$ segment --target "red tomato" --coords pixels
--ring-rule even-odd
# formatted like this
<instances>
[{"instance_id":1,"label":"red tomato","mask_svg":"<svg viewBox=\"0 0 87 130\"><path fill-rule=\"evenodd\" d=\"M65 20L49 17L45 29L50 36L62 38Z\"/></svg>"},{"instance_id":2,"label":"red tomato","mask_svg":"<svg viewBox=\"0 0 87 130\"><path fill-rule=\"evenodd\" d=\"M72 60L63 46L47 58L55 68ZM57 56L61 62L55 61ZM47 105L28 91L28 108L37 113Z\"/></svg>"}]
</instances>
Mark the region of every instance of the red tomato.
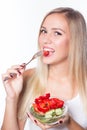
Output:
<instances>
[{"instance_id":1,"label":"red tomato","mask_svg":"<svg viewBox=\"0 0 87 130\"><path fill-rule=\"evenodd\" d=\"M49 51L44 51L43 54L44 56L48 56L49 55Z\"/></svg>"},{"instance_id":2,"label":"red tomato","mask_svg":"<svg viewBox=\"0 0 87 130\"><path fill-rule=\"evenodd\" d=\"M44 115L43 114L40 110L39 112L38 105L37 104L33 104L34 110L40 114Z\"/></svg>"},{"instance_id":3,"label":"red tomato","mask_svg":"<svg viewBox=\"0 0 87 130\"><path fill-rule=\"evenodd\" d=\"M60 100L57 98L51 98L50 101L50 108L53 109L59 108L63 107L64 103L64 101Z\"/></svg>"},{"instance_id":4,"label":"red tomato","mask_svg":"<svg viewBox=\"0 0 87 130\"><path fill-rule=\"evenodd\" d=\"M47 99L49 99L50 95L50 93L47 93L46 96Z\"/></svg>"},{"instance_id":5,"label":"red tomato","mask_svg":"<svg viewBox=\"0 0 87 130\"><path fill-rule=\"evenodd\" d=\"M34 110L37 112L41 112L38 110L38 108L37 104L33 103Z\"/></svg>"},{"instance_id":6,"label":"red tomato","mask_svg":"<svg viewBox=\"0 0 87 130\"><path fill-rule=\"evenodd\" d=\"M42 99L38 98L36 98L35 101L36 104L40 103L41 101L42 103Z\"/></svg>"},{"instance_id":7,"label":"red tomato","mask_svg":"<svg viewBox=\"0 0 87 130\"><path fill-rule=\"evenodd\" d=\"M39 97L35 99L35 103L39 103L46 99L49 99L50 95L50 93L45 94L47 95L39 96Z\"/></svg>"},{"instance_id":8,"label":"red tomato","mask_svg":"<svg viewBox=\"0 0 87 130\"><path fill-rule=\"evenodd\" d=\"M49 99L50 95L50 93L46 93L48 94L38 97L43 100L45 99Z\"/></svg>"},{"instance_id":9,"label":"red tomato","mask_svg":"<svg viewBox=\"0 0 87 130\"><path fill-rule=\"evenodd\" d=\"M50 109L56 109L57 107L57 103L53 98L51 99L50 99L49 103L50 101Z\"/></svg>"},{"instance_id":10,"label":"red tomato","mask_svg":"<svg viewBox=\"0 0 87 130\"><path fill-rule=\"evenodd\" d=\"M44 113L50 110L50 105L49 100L44 100L44 101L38 104L38 110Z\"/></svg>"},{"instance_id":11,"label":"red tomato","mask_svg":"<svg viewBox=\"0 0 87 130\"><path fill-rule=\"evenodd\" d=\"M44 113L52 109L61 108L63 107L64 103L64 101L57 98L50 98L50 93L48 93L42 96L39 96L39 97L35 99L35 104L34 102L33 106L36 112L43 113Z\"/></svg>"},{"instance_id":12,"label":"red tomato","mask_svg":"<svg viewBox=\"0 0 87 130\"><path fill-rule=\"evenodd\" d=\"M57 104L57 108L62 108L64 104L64 101L59 101Z\"/></svg>"}]
</instances>

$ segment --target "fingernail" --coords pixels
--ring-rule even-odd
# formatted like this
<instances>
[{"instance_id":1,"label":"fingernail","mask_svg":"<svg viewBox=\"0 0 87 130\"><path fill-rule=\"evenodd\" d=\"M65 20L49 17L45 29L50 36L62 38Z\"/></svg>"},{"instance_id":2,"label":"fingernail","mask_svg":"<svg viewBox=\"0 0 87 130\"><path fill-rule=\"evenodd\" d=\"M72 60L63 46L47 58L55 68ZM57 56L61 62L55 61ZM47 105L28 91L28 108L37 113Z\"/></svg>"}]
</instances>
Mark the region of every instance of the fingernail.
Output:
<instances>
[{"instance_id":1,"label":"fingernail","mask_svg":"<svg viewBox=\"0 0 87 130\"><path fill-rule=\"evenodd\" d=\"M15 73L11 73L9 74L11 78L15 77L17 75Z\"/></svg>"},{"instance_id":2,"label":"fingernail","mask_svg":"<svg viewBox=\"0 0 87 130\"><path fill-rule=\"evenodd\" d=\"M19 74L21 74L21 73L18 67L17 69L16 69Z\"/></svg>"},{"instance_id":3,"label":"fingernail","mask_svg":"<svg viewBox=\"0 0 87 130\"><path fill-rule=\"evenodd\" d=\"M64 122L61 120L58 122L61 124Z\"/></svg>"},{"instance_id":4,"label":"fingernail","mask_svg":"<svg viewBox=\"0 0 87 130\"><path fill-rule=\"evenodd\" d=\"M27 112L27 116L30 118L29 114Z\"/></svg>"},{"instance_id":5,"label":"fingernail","mask_svg":"<svg viewBox=\"0 0 87 130\"><path fill-rule=\"evenodd\" d=\"M24 63L19 66L22 68L23 68L27 65Z\"/></svg>"},{"instance_id":6,"label":"fingernail","mask_svg":"<svg viewBox=\"0 0 87 130\"><path fill-rule=\"evenodd\" d=\"M38 123L36 122L38 121L34 120L35 123Z\"/></svg>"}]
</instances>

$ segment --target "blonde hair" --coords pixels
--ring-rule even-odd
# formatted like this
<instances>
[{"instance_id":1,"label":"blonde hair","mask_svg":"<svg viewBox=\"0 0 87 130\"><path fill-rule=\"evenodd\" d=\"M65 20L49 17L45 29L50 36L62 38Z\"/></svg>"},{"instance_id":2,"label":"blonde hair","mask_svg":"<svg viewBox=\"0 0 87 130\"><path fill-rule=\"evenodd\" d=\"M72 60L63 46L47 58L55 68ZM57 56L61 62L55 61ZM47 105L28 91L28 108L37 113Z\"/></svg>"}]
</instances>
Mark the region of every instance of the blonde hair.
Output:
<instances>
[{"instance_id":1,"label":"blonde hair","mask_svg":"<svg viewBox=\"0 0 87 130\"><path fill-rule=\"evenodd\" d=\"M44 18L42 22L43 23L47 16L48 16L54 13L63 14L68 23L70 30L71 37L70 42L69 59L69 67L70 65L69 71L72 78L70 79L72 79L76 82L79 87L79 91L81 98L83 102L83 107L84 105L85 110L87 110L87 100L86 102L87 94L87 59L87 49L86 51L87 45L87 33L85 20L82 14L78 11L71 8L65 7L60 7L62 8L57 8L49 12ZM44 93L45 92L45 88L47 84L48 74L48 65L47 65L43 63L41 57L38 61L38 64L36 69L34 73L31 78L27 81L26 88L26 90L25 90L20 103L19 113L19 117L23 118L26 114L26 111L28 111L29 107L30 104L37 95L40 95Z\"/></svg>"}]
</instances>

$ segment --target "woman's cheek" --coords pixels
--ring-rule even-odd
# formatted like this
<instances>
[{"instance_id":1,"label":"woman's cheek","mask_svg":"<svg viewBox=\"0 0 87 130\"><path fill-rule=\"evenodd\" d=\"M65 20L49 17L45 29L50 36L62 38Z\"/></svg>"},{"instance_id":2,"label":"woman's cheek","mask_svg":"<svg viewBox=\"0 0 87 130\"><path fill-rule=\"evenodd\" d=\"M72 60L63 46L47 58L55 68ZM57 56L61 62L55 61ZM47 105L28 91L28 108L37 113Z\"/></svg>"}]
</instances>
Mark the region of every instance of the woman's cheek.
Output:
<instances>
[{"instance_id":1,"label":"woman's cheek","mask_svg":"<svg viewBox=\"0 0 87 130\"><path fill-rule=\"evenodd\" d=\"M39 38L38 41L39 47L42 48L43 44L43 42L41 38Z\"/></svg>"},{"instance_id":2,"label":"woman's cheek","mask_svg":"<svg viewBox=\"0 0 87 130\"><path fill-rule=\"evenodd\" d=\"M56 44L58 48L59 47L67 49L69 48L69 39L65 39L67 38L60 40L56 42L55 41L55 46Z\"/></svg>"}]
</instances>

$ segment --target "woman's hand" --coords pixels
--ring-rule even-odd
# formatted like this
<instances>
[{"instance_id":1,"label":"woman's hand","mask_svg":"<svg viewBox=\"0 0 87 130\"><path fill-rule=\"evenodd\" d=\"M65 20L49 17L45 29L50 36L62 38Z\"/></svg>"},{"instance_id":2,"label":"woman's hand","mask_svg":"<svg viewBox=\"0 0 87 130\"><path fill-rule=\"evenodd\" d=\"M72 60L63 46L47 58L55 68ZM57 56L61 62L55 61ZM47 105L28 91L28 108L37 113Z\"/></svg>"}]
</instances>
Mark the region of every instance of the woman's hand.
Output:
<instances>
[{"instance_id":1,"label":"woman's hand","mask_svg":"<svg viewBox=\"0 0 87 130\"><path fill-rule=\"evenodd\" d=\"M8 69L6 73L2 75L3 84L4 84L7 95L7 98L13 99L14 98L18 98L23 86L23 75L22 75L25 69L25 68L24 64L20 65L17 65L13 66L9 69ZM4 79L8 78L7 79L7 80Z\"/></svg>"},{"instance_id":2,"label":"woman's hand","mask_svg":"<svg viewBox=\"0 0 87 130\"><path fill-rule=\"evenodd\" d=\"M59 119L55 124L51 125L46 125L45 123L45 125L41 123L29 113L27 114L28 116L34 123L35 124L41 128L42 130L46 130L50 128L59 127L57 126L63 125L64 126L65 125L66 127L67 123L69 123L69 114L68 114L65 116Z\"/></svg>"}]
</instances>

